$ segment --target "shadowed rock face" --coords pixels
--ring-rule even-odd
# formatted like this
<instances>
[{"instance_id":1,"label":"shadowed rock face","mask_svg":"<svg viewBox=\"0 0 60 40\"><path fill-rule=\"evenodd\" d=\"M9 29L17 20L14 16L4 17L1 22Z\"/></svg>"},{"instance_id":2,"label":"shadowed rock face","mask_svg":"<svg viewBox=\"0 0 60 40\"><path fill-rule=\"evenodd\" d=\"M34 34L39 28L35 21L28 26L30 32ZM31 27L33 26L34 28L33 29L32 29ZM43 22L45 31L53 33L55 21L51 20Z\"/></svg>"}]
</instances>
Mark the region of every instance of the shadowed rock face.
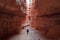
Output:
<instances>
[{"instance_id":1,"label":"shadowed rock face","mask_svg":"<svg viewBox=\"0 0 60 40\"><path fill-rule=\"evenodd\" d=\"M18 34L21 30L21 24L24 20L25 18L25 14L23 14L23 12L18 9L18 6L15 0L0 0L0 40L5 40L14 35ZM20 7L20 9L21 9L21 8ZM23 20L23 21L22 22L22 20Z\"/></svg>"},{"instance_id":2,"label":"shadowed rock face","mask_svg":"<svg viewBox=\"0 0 60 40\"><path fill-rule=\"evenodd\" d=\"M39 31L42 32L47 38L57 39L60 38L60 21L59 20L60 20L60 1L59 0L36 0L35 6L34 9L32 11L33 11L32 14L33 17L32 17L32 26L35 27ZM33 13L34 12L34 10L37 10L35 11L35 14ZM34 14L34 15L33 14Z\"/></svg>"}]
</instances>

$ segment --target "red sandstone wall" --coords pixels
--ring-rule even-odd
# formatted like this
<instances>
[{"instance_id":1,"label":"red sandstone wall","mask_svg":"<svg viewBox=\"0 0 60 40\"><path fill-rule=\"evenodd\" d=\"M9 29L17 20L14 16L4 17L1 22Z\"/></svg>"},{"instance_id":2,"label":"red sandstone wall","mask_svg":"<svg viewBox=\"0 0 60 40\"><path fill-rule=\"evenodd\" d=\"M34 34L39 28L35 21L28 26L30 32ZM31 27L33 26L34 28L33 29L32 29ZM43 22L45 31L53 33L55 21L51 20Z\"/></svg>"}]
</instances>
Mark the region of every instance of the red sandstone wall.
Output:
<instances>
[{"instance_id":1,"label":"red sandstone wall","mask_svg":"<svg viewBox=\"0 0 60 40\"><path fill-rule=\"evenodd\" d=\"M0 40L5 40L10 37L19 33L20 33L21 29L21 24L25 19L25 13L24 15L22 11L18 9L18 6L15 0L0 0ZM21 8L20 7L20 9L21 9Z\"/></svg>"},{"instance_id":2,"label":"red sandstone wall","mask_svg":"<svg viewBox=\"0 0 60 40\"><path fill-rule=\"evenodd\" d=\"M60 3L60 1L59 0L36 0L35 7L33 7L35 9L31 10L32 12L31 13L33 17L31 17L32 18L32 26L35 27L38 31L42 32L42 34L44 34L46 38L47 37L47 38L57 39L60 38L60 15L56 15L56 16L49 16L50 14L52 14L52 13L57 13L57 14L60 14L59 10L60 11L60 9L58 9L60 7L60 4L59 3ZM53 8L56 8L56 9L53 9ZM36 11L33 11L36 10ZM50 8L50 7L52 7ZM56 7L57 7L57 8ZM47 15L48 14L48 15Z\"/></svg>"}]
</instances>

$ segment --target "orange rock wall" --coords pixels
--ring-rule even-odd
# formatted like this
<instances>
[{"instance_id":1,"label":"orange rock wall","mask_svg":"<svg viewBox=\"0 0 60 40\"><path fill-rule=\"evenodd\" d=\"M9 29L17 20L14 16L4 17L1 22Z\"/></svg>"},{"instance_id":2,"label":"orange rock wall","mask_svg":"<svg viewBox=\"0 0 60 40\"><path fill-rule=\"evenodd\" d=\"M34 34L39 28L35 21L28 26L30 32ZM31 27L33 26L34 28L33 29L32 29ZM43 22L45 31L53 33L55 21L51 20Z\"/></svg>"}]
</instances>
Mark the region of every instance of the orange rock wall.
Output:
<instances>
[{"instance_id":1,"label":"orange rock wall","mask_svg":"<svg viewBox=\"0 0 60 40\"><path fill-rule=\"evenodd\" d=\"M59 14L60 14L59 10L60 12L59 6L60 8L60 3L59 5L60 1L58 0L36 0L35 5L34 3L35 7L32 6L33 9L31 11L31 16L32 14L31 18L32 22L31 23L32 27L35 27L38 31L42 32L42 34L46 35L44 36L51 39L52 40L52 39L57 40L55 39L59 40L60 36L60 20L59 22L60 18L60 15L56 15ZM58 13L54 16L50 16L52 15L54 14L52 13Z\"/></svg>"},{"instance_id":2,"label":"orange rock wall","mask_svg":"<svg viewBox=\"0 0 60 40\"><path fill-rule=\"evenodd\" d=\"M0 0L0 40L4 40L10 37L19 33L20 33L21 29L21 22L22 24L25 19L25 13L22 12L20 6L18 6L15 0ZM20 8L20 9L19 10L19 8Z\"/></svg>"}]
</instances>

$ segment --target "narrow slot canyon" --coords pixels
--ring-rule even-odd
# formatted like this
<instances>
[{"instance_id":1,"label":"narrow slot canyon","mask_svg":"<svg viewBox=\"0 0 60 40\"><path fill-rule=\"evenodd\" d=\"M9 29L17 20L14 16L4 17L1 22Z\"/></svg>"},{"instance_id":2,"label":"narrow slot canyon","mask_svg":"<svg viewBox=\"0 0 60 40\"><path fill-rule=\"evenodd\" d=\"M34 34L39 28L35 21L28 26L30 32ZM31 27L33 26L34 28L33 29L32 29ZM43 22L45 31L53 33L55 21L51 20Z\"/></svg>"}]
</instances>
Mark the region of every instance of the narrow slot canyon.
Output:
<instances>
[{"instance_id":1,"label":"narrow slot canyon","mask_svg":"<svg viewBox=\"0 0 60 40\"><path fill-rule=\"evenodd\" d=\"M30 4L32 6L31 4L33 3L28 1L30 0L26 0L27 4L26 3L27 7L26 11L27 10L26 12L26 16L25 20L21 25L22 29L20 33L20 34L14 36L9 39L10 40L40 40L39 32L36 30L35 29L35 28L31 26L31 19L32 21L31 17L30 13L31 14L30 12L32 11L28 8L30 8ZM44 39L41 35L41 40ZM31 1L32 1L33 0L31 0Z\"/></svg>"},{"instance_id":2,"label":"narrow slot canyon","mask_svg":"<svg viewBox=\"0 0 60 40\"><path fill-rule=\"evenodd\" d=\"M60 40L60 1L58 0L0 0L0 40Z\"/></svg>"}]
</instances>

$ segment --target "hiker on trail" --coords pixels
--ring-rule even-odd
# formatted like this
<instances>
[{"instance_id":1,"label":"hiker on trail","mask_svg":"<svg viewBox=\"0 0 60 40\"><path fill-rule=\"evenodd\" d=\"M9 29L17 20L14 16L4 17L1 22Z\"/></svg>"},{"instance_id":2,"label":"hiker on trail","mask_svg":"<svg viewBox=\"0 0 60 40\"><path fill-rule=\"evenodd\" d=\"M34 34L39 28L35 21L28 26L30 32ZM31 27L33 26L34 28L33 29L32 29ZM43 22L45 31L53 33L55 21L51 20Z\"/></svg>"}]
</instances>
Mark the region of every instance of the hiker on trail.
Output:
<instances>
[{"instance_id":1,"label":"hiker on trail","mask_svg":"<svg viewBox=\"0 0 60 40\"><path fill-rule=\"evenodd\" d=\"M26 30L28 35L29 32L29 29Z\"/></svg>"}]
</instances>

